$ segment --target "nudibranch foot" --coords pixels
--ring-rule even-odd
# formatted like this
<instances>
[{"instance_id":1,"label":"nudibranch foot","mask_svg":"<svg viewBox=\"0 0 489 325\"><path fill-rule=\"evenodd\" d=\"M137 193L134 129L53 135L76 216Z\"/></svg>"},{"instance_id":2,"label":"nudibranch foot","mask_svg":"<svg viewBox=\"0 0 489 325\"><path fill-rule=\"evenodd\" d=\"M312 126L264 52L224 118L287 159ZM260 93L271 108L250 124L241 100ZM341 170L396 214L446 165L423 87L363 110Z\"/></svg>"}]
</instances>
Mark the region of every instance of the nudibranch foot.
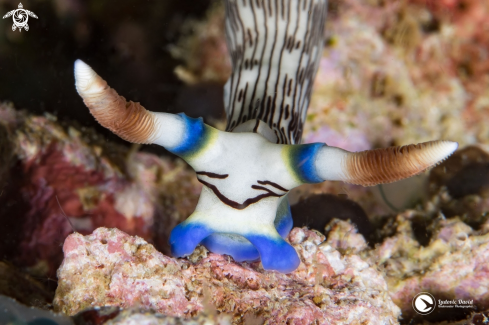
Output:
<instances>
[{"instance_id":1,"label":"nudibranch foot","mask_svg":"<svg viewBox=\"0 0 489 325\"><path fill-rule=\"evenodd\" d=\"M257 249L259 251L262 264L265 270L275 270L284 273L289 273L297 269L300 263L300 259L294 248L277 234L272 234L271 232L270 236L260 235L251 235L245 236Z\"/></svg>"},{"instance_id":2,"label":"nudibranch foot","mask_svg":"<svg viewBox=\"0 0 489 325\"><path fill-rule=\"evenodd\" d=\"M221 254L226 254L232 256L235 261L240 262L248 261L249 262L257 260L260 256L258 250L244 236L228 233L213 233L201 242L210 252ZM274 223L275 229L281 237L285 239L290 232L293 226L293 221L289 204L287 199L285 197L280 203Z\"/></svg>"},{"instance_id":3,"label":"nudibranch foot","mask_svg":"<svg viewBox=\"0 0 489 325\"><path fill-rule=\"evenodd\" d=\"M260 258L264 269L269 270L275 270L280 272L287 273L294 271L301 262L294 248L284 240L274 228L264 229L261 234L236 234L214 233L209 228L204 225L199 223L186 221L175 227L171 233L170 240L172 255L176 257L182 257L190 255L194 250L197 245L201 243L215 253L228 254L232 256L238 262L249 261L253 261Z\"/></svg>"},{"instance_id":4,"label":"nudibranch foot","mask_svg":"<svg viewBox=\"0 0 489 325\"><path fill-rule=\"evenodd\" d=\"M212 231L204 225L199 223L191 222L186 221L178 225L172 230L169 241L170 243L172 255L176 257L182 257L190 255L201 241L212 233Z\"/></svg>"},{"instance_id":5,"label":"nudibranch foot","mask_svg":"<svg viewBox=\"0 0 489 325\"><path fill-rule=\"evenodd\" d=\"M260 256L258 250L244 237L240 235L224 233L214 233L203 240L201 243L203 245L210 251L214 253L220 254L224 254L232 256L235 261L240 262L249 262L256 261Z\"/></svg>"}]
</instances>

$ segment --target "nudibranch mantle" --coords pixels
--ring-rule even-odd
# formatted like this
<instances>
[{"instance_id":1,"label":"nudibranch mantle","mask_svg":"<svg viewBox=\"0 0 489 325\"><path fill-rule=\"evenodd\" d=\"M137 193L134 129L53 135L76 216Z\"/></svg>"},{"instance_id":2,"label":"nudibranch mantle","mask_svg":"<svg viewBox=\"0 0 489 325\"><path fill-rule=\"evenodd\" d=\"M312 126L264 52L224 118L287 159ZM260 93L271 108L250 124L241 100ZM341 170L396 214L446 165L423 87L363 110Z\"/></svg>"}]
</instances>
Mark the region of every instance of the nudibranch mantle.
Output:
<instances>
[{"instance_id":1,"label":"nudibranch mantle","mask_svg":"<svg viewBox=\"0 0 489 325\"><path fill-rule=\"evenodd\" d=\"M292 218L287 198L288 191L301 184L322 182L326 180L341 181L367 186L395 181L415 175L440 162L457 149L458 143L447 141L433 141L409 146L385 148L353 153L321 143L299 144L313 82L322 52L324 21L326 14L326 0L226 0L226 33L233 69L225 88L224 102L228 119L226 132L207 126L203 121L180 114L150 112L138 103L128 102L114 90L86 64L79 60L75 62L76 89L94 117L103 125L127 141L138 143L152 143L160 145L182 158L196 171L197 177L204 186L195 211L172 231L170 238L172 254L177 257L190 255L198 244L203 244L213 252L232 255L236 261L252 261L260 258L264 269L290 273L298 267L300 260L294 249L285 239L292 227Z\"/></svg>"},{"instance_id":2,"label":"nudibranch mantle","mask_svg":"<svg viewBox=\"0 0 489 325\"><path fill-rule=\"evenodd\" d=\"M292 221L286 198L289 190L302 184L320 182L324 181L316 171L315 160L318 151L324 144L289 145L272 143L260 134L248 132L240 133L222 132L205 125L201 119L193 119L180 114L189 135L177 146L167 149L185 159L196 172L199 180L204 186L196 210L188 219L173 230L170 240L173 255L180 256L191 254L197 245L202 242L213 251L231 255L238 261L255 260L261 256L264 268L280 270L285 272L294 270L300 262L294 250L282 239L291 231ZM277 214L281 203L286 206ZM264 256L270 256L268 261Z\"/></svg>"}]
</instances>

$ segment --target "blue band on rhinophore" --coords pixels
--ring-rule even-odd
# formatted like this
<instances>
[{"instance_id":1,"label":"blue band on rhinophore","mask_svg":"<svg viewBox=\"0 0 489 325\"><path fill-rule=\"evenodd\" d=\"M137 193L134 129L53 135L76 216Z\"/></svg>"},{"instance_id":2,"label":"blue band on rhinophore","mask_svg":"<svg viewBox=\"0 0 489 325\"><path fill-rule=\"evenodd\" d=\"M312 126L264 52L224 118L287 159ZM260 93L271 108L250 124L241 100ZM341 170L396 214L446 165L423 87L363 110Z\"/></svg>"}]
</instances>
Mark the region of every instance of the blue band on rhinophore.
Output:
<instances>
[{"instance_id":1,"label":"blue band on rhinophore","mask_svg":"<svg viewBox=\"0 0 489 325\"><path fill-rule=\"evenodd\" d=\"M311 143L313 144L294 145L290 146L289 153L290 165L299 180L303 183L319 183L324 181L324 179L320 178L317 172L315 165L315 161L318 150L326 144L322 143Z\"/></svg>"},{"instance_id":2,"label":"blue band on rhinophore","mask_svg":"<svg viewBox=\"0 0 489 325\"><path fill-rule=\"evenodd\" d=\"M167 149L171 152L183 158L196 154L200 149L202 149L206 141L207 136L206 127L204 123L202 118L193 118L186 116L183 112L176 115L178 115L184 120L185 124L185 128L184 137L177 147Z\"/></svg>"}]
</instances>

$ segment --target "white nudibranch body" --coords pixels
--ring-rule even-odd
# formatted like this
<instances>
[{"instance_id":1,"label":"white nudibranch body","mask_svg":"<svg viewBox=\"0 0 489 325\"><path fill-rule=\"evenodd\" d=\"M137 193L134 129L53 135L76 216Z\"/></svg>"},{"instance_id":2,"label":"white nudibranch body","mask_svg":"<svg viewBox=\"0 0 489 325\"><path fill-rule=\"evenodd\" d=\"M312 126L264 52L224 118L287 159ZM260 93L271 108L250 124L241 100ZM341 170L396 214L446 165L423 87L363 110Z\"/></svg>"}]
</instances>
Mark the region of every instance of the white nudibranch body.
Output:
<instances>
[{"instance_id":1,"label":"white nudibranch body","mask_svg":"<svg viewBox=\"0 0 489 325\"><path fill-rule=\"evenodd\" d=\"M226 132L215 129L203 123L202 119L194 119L181 114L156 113L148 111L138 103L128 102L114 90L86 64L79 60L75 62L76 89L97 121L127 141L158 144L184 159L196 171L199 181L204 185L197 207L191 216L172 231L170 242L173 254L177 257L191 254L199 243L214 252L231 255L236 261L251 261L260 258L265 269L291 273L300 263L297 253L285 239L292 227L292 218L286 196L291 189L302 184L336 180L367 186L395 181L421 172L445 159L457 149L457 143L448 141L434 141L421 144L372 150L354 153L320 143L300 144L302 129L314 79L323 47L323 32L327 5L325 0L293 0L285 1L263 0L226 0L226 33L233 66L232 73L225 87L224 101L228 119Z\"/></svg>"}]
</instances>

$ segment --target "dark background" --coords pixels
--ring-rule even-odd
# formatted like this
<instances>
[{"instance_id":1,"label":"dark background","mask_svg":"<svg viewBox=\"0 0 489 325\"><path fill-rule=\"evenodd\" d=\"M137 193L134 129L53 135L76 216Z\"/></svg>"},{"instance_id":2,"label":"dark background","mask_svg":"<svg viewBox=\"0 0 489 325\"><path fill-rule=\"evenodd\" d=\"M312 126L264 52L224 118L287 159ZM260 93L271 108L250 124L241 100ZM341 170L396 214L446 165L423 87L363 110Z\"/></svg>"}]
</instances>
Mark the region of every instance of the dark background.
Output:
<instances>
[{"instance_id":1,"label":"dark background","mask_svg":"<svg viewBox=\"0 0 489 325\"><path fill-rule=\"evenodd\" d=\"M24 8L35 13L39 19L29 17L29 31L12 31L12 18L0 19L0 101L10 101L19 109L25 109L35 114L50 113L58 117L60 121L74 121L83 126L93 127L109 141L126 143L97 124L76 92L74 85L73 64L76 59L80 58L90 65L115 89L127 99L140 102L149 110L167 112L186 112L189 116L222 117L222 85L206 85L195 88L185 86L174 74L175 67L183 62L170 56L169 46L176 44L182 35L182 26L188 19L203 19L213 0L169 0L159 1L109 0L68 0L22 1ZM0 0L0 17L17 8L19 1ZM165 153L155 146L145 146L143 150ZM212 110L198 104L210 101L216 107Z\"/></svg>"}]
</instances>

